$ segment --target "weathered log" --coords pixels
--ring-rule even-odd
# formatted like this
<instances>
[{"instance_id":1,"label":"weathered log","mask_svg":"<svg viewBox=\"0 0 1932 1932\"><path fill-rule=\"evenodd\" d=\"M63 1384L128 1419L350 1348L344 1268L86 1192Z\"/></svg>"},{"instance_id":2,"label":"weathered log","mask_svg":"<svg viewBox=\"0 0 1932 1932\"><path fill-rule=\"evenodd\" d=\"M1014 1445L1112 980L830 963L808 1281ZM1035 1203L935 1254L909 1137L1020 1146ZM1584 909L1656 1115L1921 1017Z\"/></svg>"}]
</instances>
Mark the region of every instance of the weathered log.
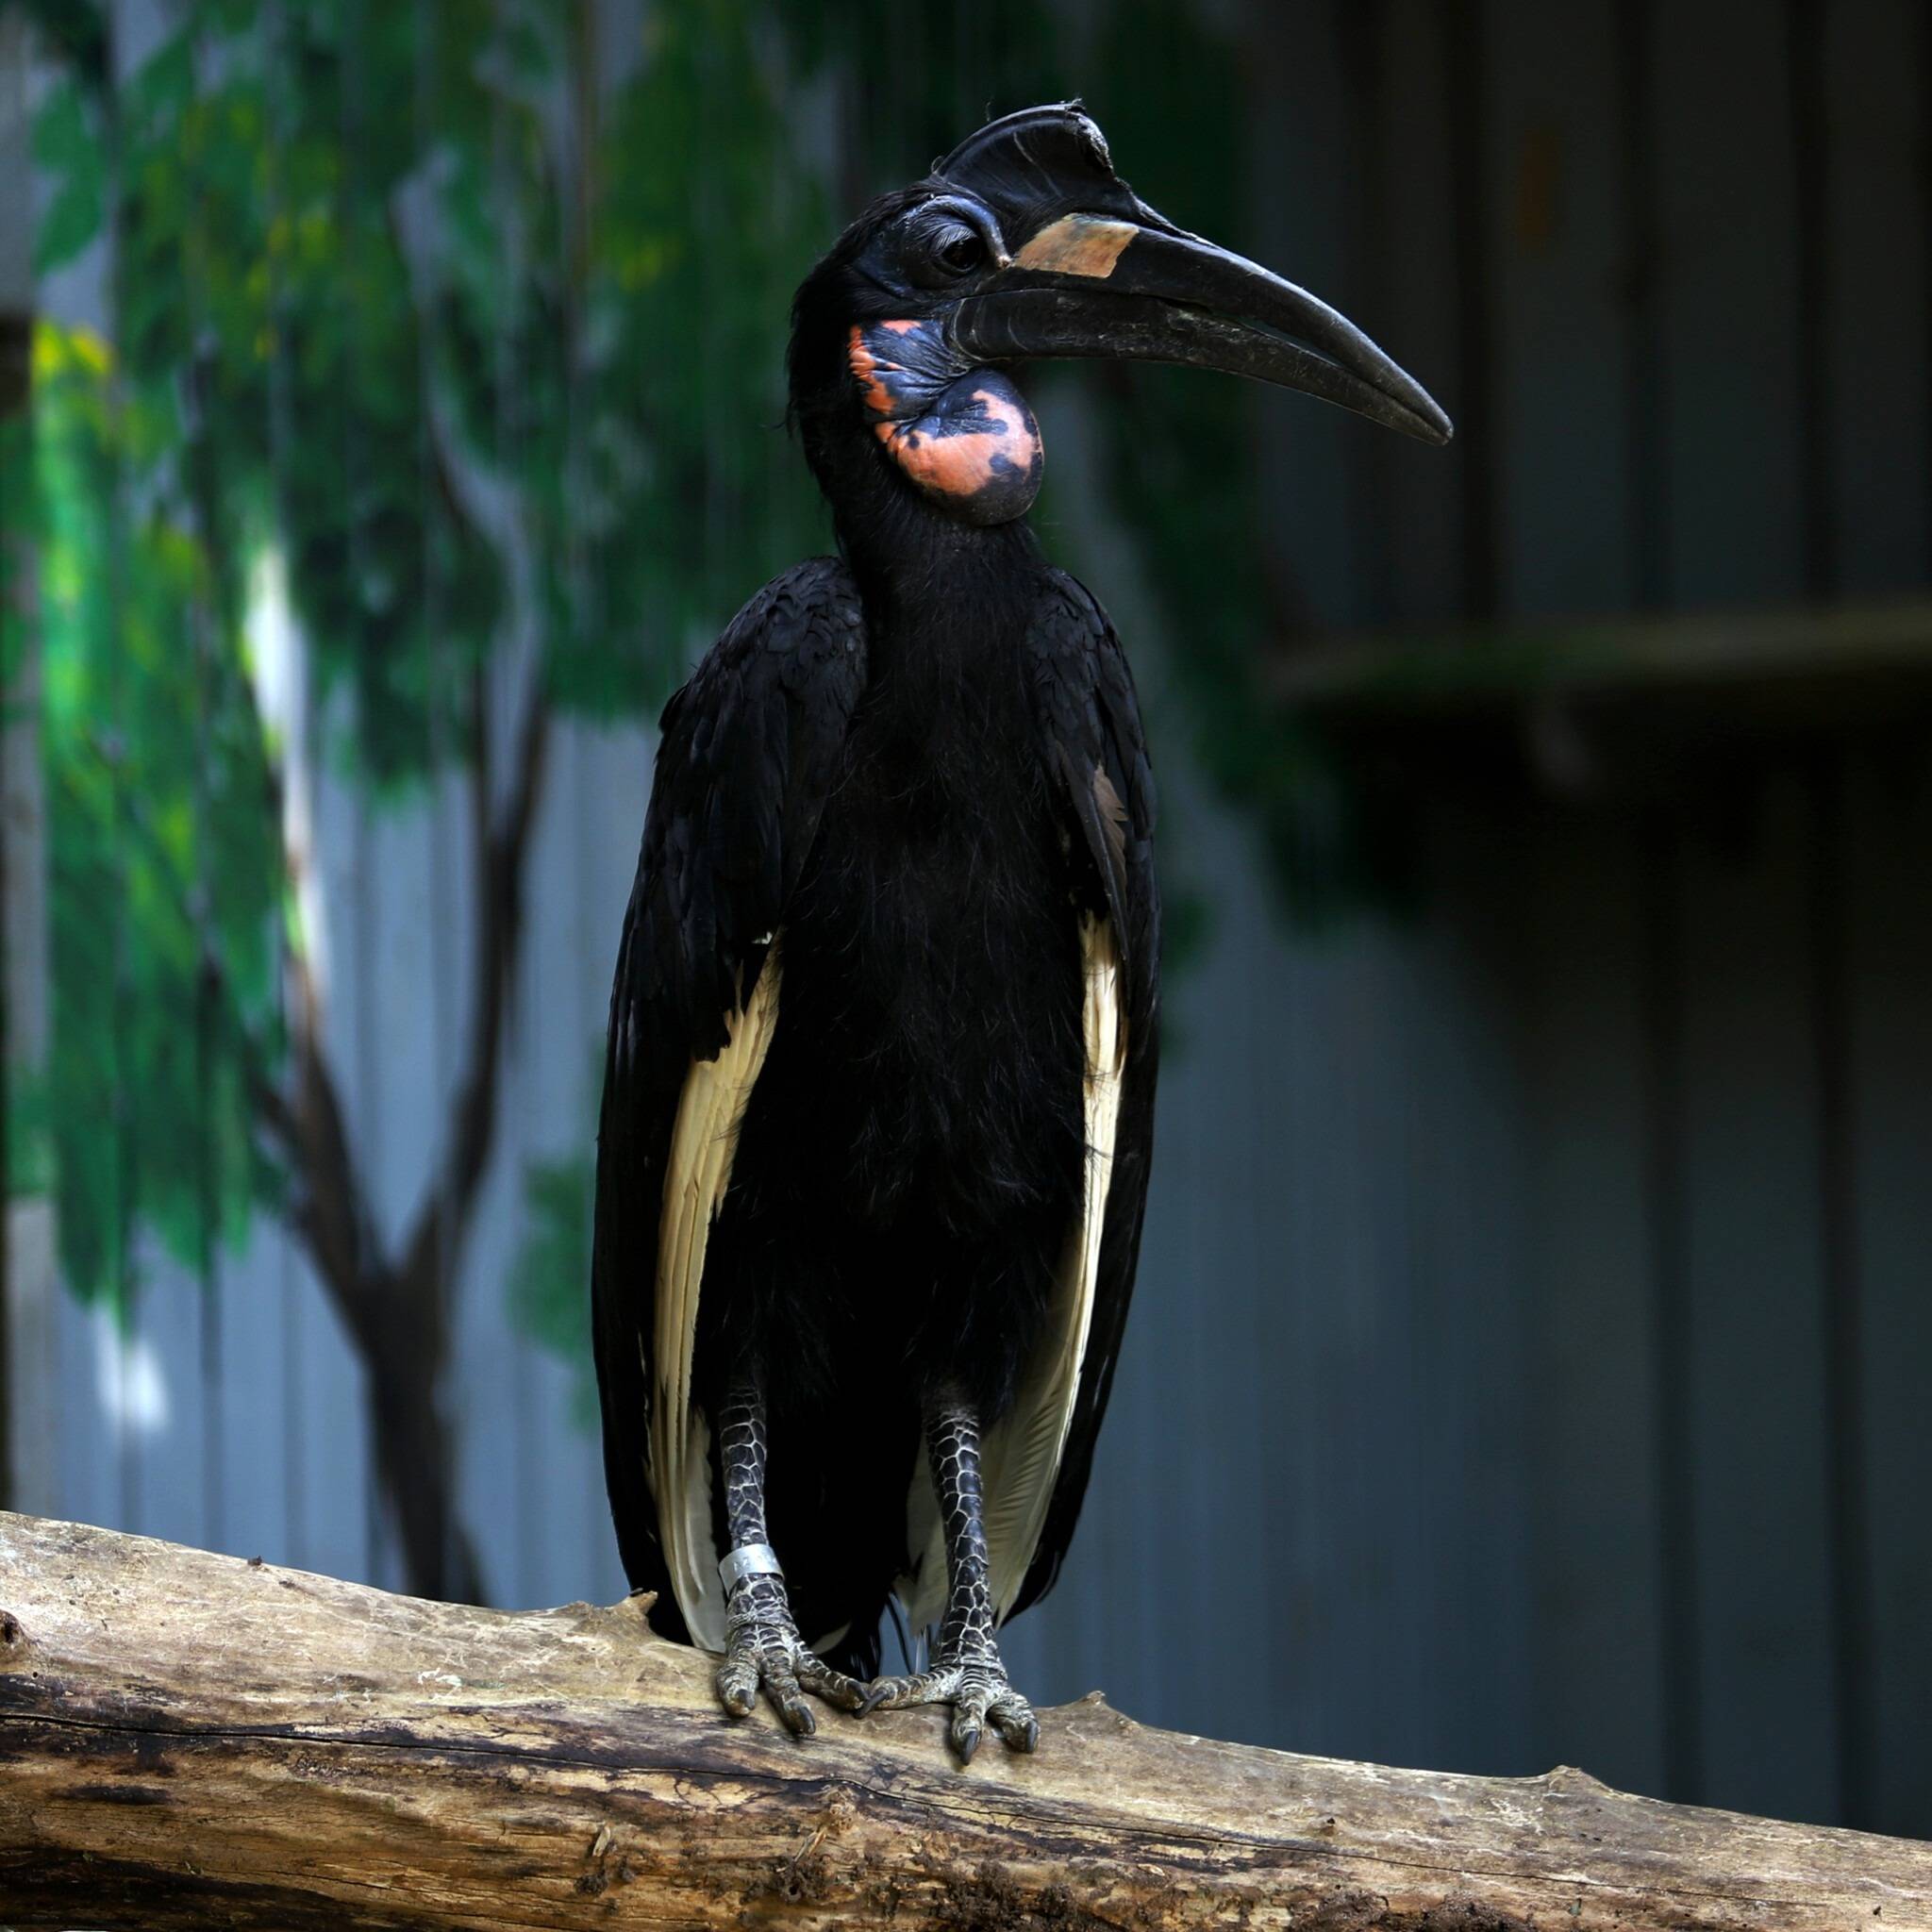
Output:
<instances>
[{"instance_id":1,"label":"weathered log","mask_svg":"<svg viewBox=\"0 0 1932 1932\"><path fill-rule=\"evenodd\" d=\"M637 1602L511 1615L408 1600L340 1581L75 1525L0 1514L0 1924L15 1926L545 1927L889 1924L906 1928L1274 1926L1320 1927L1819 1928L1932 1932L1932 1846L1677 1807L1617 1793L1572 1769L1517 1781L1389 1770L1223 1744L1145 1728L1094 1698L1043 1715L1039 1756L1017 1759L991 1743L968 1770L950 1762L937 1712L824 1719L816 1740L793 1740L768 1715L731 1724L712 1705L708 1659L648 1636Z\"/></svg>"}]
</instances>

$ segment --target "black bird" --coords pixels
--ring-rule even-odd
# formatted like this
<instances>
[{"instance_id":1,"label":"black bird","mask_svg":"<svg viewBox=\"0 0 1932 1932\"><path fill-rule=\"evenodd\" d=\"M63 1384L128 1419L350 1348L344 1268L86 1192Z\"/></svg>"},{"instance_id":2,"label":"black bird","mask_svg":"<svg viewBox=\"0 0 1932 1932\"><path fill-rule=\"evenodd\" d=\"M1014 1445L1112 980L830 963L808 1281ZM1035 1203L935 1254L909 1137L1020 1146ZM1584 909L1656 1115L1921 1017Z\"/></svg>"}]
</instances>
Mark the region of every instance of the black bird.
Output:
<instances>
[{"instance_id":1,"label":"black bird","mask_svg":"<svg viewBox=\"0 0 1932 1932\"><path fill-rule=\"evenodd\" d=\"M1340 314L1261 268L1174 227L1119 179L1095 123L1069 104L1007 115L856 221L797 291L789 359L791 415L835 524L840 555L805 561L758 591L669 705L613 991L599 1151L592 1299L608 1488L631 1584L658 1592L656 1628L723 1653L717 1690L735 1716L767 1694L793 1731L814 1729L805 1692L849 1708L950 1704L952 1743L969 1759L989 1722L1009 1746L1033 1749L1038 1724L1001 1664L994 1630L1051 1588L1074 1531L1124 1325L1148 1179L1157 1058L1159 916L1152 853L1155 798L1128 661L1089 591L1044 560L1025 519L1042 475L1041 435L1010 371L1033 358L1108 357L1200 364L1304 390L1432 442L1451 427L1430 397ZM875 1682L882 1612L895 1591L913 1628L939 1624L930 1671Z\"/></svg>"}]
</instances>

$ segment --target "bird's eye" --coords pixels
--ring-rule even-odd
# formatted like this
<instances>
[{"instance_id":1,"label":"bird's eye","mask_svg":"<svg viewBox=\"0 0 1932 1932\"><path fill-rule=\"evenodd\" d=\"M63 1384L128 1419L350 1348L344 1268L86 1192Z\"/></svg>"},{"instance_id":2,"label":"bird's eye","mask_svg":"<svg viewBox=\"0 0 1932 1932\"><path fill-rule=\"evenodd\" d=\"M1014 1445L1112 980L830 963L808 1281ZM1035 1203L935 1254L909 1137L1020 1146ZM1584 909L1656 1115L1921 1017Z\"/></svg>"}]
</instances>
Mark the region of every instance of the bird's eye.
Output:
<instances>
[{"instance_id":1,"label":"bird's eye","mask_svg":"<svg viewBox=\"0 0 1932 1932\"><path fill-rule=\"evenodd\" d=\"M956 275L962 275L981 267L986 258L986 245L982 238L972 230L964 228L952 232L937 249L937 260L945 271Z\"/></svg>"}]
</instances>

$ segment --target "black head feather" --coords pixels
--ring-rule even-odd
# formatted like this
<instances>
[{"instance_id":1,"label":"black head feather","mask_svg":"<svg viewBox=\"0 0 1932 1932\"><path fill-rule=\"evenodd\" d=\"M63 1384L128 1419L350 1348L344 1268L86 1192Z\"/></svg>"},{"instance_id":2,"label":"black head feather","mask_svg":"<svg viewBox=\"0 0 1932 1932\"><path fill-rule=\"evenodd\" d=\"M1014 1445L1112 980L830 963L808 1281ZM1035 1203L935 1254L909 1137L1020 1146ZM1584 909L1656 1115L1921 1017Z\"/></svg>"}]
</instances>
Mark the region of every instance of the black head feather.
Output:
<instances>
[{"instance_id":1,"label":"black head feather","mask_svg":"<svg viewBox=\"0 0 1932 1932\"><path fill-rule=\"evenodd\" d=\"M1172 225L1140 200L1115 171L1105 136L1078 101L1024 108L992 121L959 144L934 167L935 178L984 204L998 220L1009 253L1017 255L1032 236L1066 213L1075 210L1169 230Z\"/></svg>"}]
</instances>

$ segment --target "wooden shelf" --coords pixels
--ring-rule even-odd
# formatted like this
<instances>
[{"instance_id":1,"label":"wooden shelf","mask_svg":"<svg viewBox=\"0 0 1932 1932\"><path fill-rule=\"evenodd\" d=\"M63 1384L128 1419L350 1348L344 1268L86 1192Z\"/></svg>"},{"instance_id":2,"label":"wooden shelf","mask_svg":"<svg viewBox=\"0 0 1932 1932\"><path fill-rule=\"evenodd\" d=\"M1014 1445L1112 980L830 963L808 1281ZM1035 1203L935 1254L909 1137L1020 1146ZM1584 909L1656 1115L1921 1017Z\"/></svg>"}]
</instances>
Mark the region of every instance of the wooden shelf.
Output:
<instances>
[{"instance_id":1,"label":"wooden shelf","mask_svg":"<svg viewBox=\"0 0 1932 1932\"><path fill-rule=\"evenodd\" d=\"M1902 678L1932 684L1932 596L1883 602L1640 617L1521 622L1341 638L1277 654L1268 672L1273 691L1299 710L1367 716L1514 708L1555 695L1583 700L1701 691L1718 695L1765 688L1870 681L1892 688Z\"/></svg>"},{"instance_id":2,"label":"wooden shelf","mask_svg":"<svg viewBox=\"0 0 1932 1932\"><path fill-rule=\"evenodd\" d=\"M1272 690L1293 713L1312 723L1357 780L1373 791L1412 798L1471 791L1514 797L1524 784L1537 792L1615 803L1736 784L1740 772L1809 759L1823 750L1861 745L1922 763L1932 734L1932 597L1878 603L1527 624L1339 639L1275 658L1267 671Z\"/></svg>"}]
</instances>

